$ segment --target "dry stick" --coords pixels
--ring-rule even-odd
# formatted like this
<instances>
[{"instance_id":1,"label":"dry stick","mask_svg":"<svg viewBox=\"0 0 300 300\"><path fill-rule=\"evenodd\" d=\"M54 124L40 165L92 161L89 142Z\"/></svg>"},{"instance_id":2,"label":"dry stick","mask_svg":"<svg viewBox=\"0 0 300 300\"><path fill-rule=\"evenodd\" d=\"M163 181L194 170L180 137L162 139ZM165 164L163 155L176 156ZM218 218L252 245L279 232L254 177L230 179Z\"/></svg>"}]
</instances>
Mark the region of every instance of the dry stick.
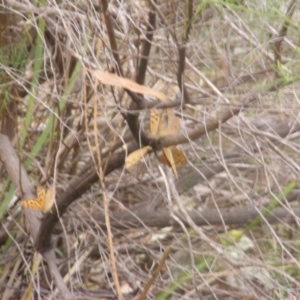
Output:
<instances>
[{"instance_id":1,"label":"dry stick","mask_svg":"<svg viewBox=\"0 0 300 300\"><path fill-rule=\"evenodd\" d=\"M156 21L156 14L151 9L151 4L150 9L148 17L148 24L147 28L146 37L143 43L142 48L141 58L139 64L138 71L136 75L136 82L140 84L144 84L147 69L149 56L152 44L153 37L153 33L155 29ZM142 129L141 131L138 120L138 116L133 116L129 113L126 118L130 129L135 138L138 143L141 141L142 144L149 143L149 140ZM142 101L137 98L134 94L127 91L133 102L130 108L135 110L136 108L141 109L145 106L145 102L143 97L141 97ZM139 137L140 134L140 139Z\"/></svg>"},{"instance_id":2,"label":"dry stick","mask_svg":"<svg viewBox=\"0 0 300 300\"><path fill-rule=\"evenodd\" d=\"M32 183L31 183L25 170L22 166L19 173L19 160L15 150L6 136L0 133L0 157L4 164L7 172L14 185L18 190L17 194L19 194L20 189L19 184L20 180L22 183L23 199L32 199L35 197L32 191L34 189ZM57 266L54 251L51 247L47 252L43 253L43 257L46 261L51 272L53 276L57 287L65 299L71 298L72 295L65 284ZM25 215L26 224L28 228L34 243L38 243L39 238L38 233L41 226L41 219L42 215L40 212L28 209L24 209L23 211ZM21 176L21 179L18 177Z\"/></svg>"},{"instance_id":3,"label":"dry stick","mask_svg":"<svg viewBox=\"0 0 300 300\"><path fill-rule=\"evenodd\" d=\"M187 43L192 24L193 6L193 2L190 0L188 2L188 20L186 23L186 28L184 37L183 41L183 45L179 45L178 41L177 40L176 34L172 27L167 25L167 21L165 17L161 12L160 8L156 5L156 1L152 0L150 2L152 7L154 8L156 12L159 16L168 29L172 37L176 43L178 51L178 58L177 79L178 85L183 97L184 102L188 103L192 102L186 88L183 80L183 76L185 68L185 61L186 43ZM181 100L179 104L182 104Z\"/></svg>"},{"instance_id":4,"label":"dry stick","mask_svg":"<svg viewBox=\"0 0 300 300\"><path fill-rule=\"evenodd\" d=\"M146 37L143 43L142 48L141 57L138 71L136 77L136 82L140 84L144 84L145 77L147 69L148 62L148 58L150 53L151 48L151 44L153 37L153 31L155 30L156 14L152 11L150 10L148 18L149 18L149 23L147 27ZM153 1L156 2L155 0Z\"/></svg>"},{"instance_id":5,"label":"dry stick","mask_svg":"<svg viewBox=\"0 0 300 300\"><path fill-rule=\"evenodd\" d=\"M116 71L119 76L123 76L123 72L121 66L120 60L119 58L117 45L114 30L112 24L109 17L108 8L108 4L106 0L99 0L100 4L99 2L100 7L102 7L104 18L107 30L110 43L112 52L115 62L116 67ZM100 15L100 19L102 19L101 15ZM102 14L101 12L99 13Z\"/></svg>"},{"instance_id":6,"label":"dry stick","mask_svg":"<svg viewBox=\"0 0 300 300\"><path fill-rule=\"evenodd\" d=\"M188 212L186 216L189 216L189 220L198 227L205 226L218 226L224 223L228 226L243 226L249 224L257 217L262 215L266 210L265 206L259 209L251 205L241 208L208 209L206 209L199 211ZM139 229L147 227L163 228L172 226L177 229L180 229L177 222L170 214L169 210L162 208L158 210L141 209L141 210L134 212L130 212L114 213L111 217L111 225L114 230L135 229ZM265 219L271 224L276 224L280 223L284 224L289 223L297 223L296 219L300 217L300 207L296 207L289 210L285 208L277 208L269 212L268 216ZM98 227L105 229L105 216L101 213L97 214L93 214L92 218L98 221ZM190 225L182 215L174 212L174 216L186 226L189 227ZM91 215L85 215L82 212L82 217L90 219ZM295 198L299 197L295 194ZM147 207L147 203L143 205Z\"/></svg>"},{"instance_id":7,"label":"dry stick","mask_svg":"<svg viewBox=\"0 0 300 300\"><path fill-rule=\"evenodd\" d=\"M184 34L183 41L181 45L177 42L176 41L178 52L178 60L177 79L178 85L182 95L183 101L185 103L190 103L191 100L188 92L185 86L184 80L183 75L184 77L185 66L186 50L186 46L189 38L189 34L192 26L193 18L193 2L192 0L188 0L187 9L187 19L185 23Z\"/></svg>"},{"instance_id":8,"label":"dry stick","mask_svg":"<svg viewBox=\"0 0 300 300\"><path fill-rule=\"evenodd\" d=\"M168 246L165 251L159 263L155 269L152 274L152 276L145 286L144 289L140 295L135 299L137 300L141 300L146 299L147 294L149 290L153 284L156 278L159 274L163 266L171 251L171 246Z\"/></svg>"},{"instance_id":9,"label":"dry stick","mask_svg":"<svg viewBox=\"0 0 300 300\"><path fill-rule=\"evenodd\" d=\"M287 33L289 23L287 20L291 18L296 8L296 0L292 0L287 9L285 22L284 20L282 27L279 32L277 40L274 45L274 50L275 64L275 72L276 78L280 78L281 76L278 67L280 67L281 61L281 46Z\"/></svg>"},{"instance_id":10,"label":"dry stick","mask_svg":"<svg viewBox=\"0 0 300 300\"><path fill-rule=\"evenodd\" d=\"M110 221L108 206L108 202L107 198L106 189L104 181L105 174L103 170L102 160L101 156L101 152L99 148L98 134L97 129L97 101L95 97L94 106L94 134L98 161L98 165L97 172L99 177L102 190L103 199L103 203L105 215L105 220L108 239L109 248L112 267L112 273L114 281L118 296L118 299L122 300L123 298L118 277L115 257L114 252L114 248L112 239L112 235Z\"/></svg>"}]
</instances>

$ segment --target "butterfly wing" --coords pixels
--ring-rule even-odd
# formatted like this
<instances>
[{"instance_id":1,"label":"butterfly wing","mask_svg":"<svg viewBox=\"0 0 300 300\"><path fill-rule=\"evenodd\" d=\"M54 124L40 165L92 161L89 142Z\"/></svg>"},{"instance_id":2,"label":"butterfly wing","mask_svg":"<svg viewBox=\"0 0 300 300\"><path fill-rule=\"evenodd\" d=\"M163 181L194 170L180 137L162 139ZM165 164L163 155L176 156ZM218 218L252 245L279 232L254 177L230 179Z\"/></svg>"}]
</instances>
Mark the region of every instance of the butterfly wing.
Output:
<instances>
[{"instance_id":1,"label":"butterfly wing","mask_svg":"<svg viewBox=\"0 0 300 300\"><path fill-rule=\"evenodd\" d=\"M158 158L159 162L164 165L166 165L170 167L171 167L171 166L164 152L161 152L163 153L159 155Z\"/></svg>"},{"instance_id":2,"label":"butterfly wing","mask_svg":"<svg viewBox=\"0 0 300 300\"><path fill-rule=\"evenodd\" d=\"M20 205L26 208L32 209L35 210L42 211L42 207L41 206L36 199L28 199L30 200L25 200L20 202Z\"/></svg>"},{"instance_id":3,"label":"butterfly wing","mask_svg":"<svg viewBox=\"0 0 300 300\"><path fill-rule=\"evenodd\" d=\"M43 212L45 205L46 192L46 188L42 187L43 186L38 186L37 189L37 202L39 202L39 204L42 209Z\"/></svg>"},{"instance_id":4,"label":"butterfly wing","mask_svg":"<svg viewBox=\"0 0 300 300\"><path fill-rule=\"evenodd\" d=\"M174 146L169 146L171 147L163 148L163 152L158 158L159 162L172 168L174 175L175 175L177 179L178 177L176 166L182 166L186 164L188 162L187 161L183 153L178 149Z\"/></svg>"},{"instance_id":5,"label":"butterfly wing","mask_svg":"<svg viewBox=\"0 0 300 300\"><path fill-rule=\"evenodd\" d=\"M172 153L172 147L166 147L168 148L163 148L164 155L165 155L168 161L169 162L174 174L176 177L177 179L178 177L175 161Z\"/></svg>"},{"instance_id":6,"label":"butterfly wing","mask_svg":"<svg viewBox=\"0 0 300 300\"><path fill-rule=\"evenodd\" d=\"M175 135L179 132L180 128L180 124L179 120L175 115L172 108L171 110L170 108L162 112L161 117L159 125L159 136L162 137L171 135Z\"/></svg>"},{"instance_id":7,"label":"butterfly wing","mask_svg":"<svg viewBox=\"0 0 300 300\"><path fill-rule=\"evenodd\" d=\"M52 207L55 201L56 191L55 186L53 185L48 189L46 191L45 199L43 209L43 213L47 213Z\"/></svg>"},{"instance_id":8,"label":"butterfly wing","mask_svg":"<svg viewBox=\"0 0 300 300\"><path fill-rule=\"evenodd\" d=\"M174 135L178 133L180 129L180 124L179 120L175 115L173 111L174 110L170 108L168 109L160 110L156 109L152 110L150 116L150 132L154 138L162 137L170 135Z\"/></svg>"},{"instance_id":9,"label":"butterfly wing","mask_svg":"<svg viewBox=\"0 0 300 300\"><path fill-rule=\"evenodd\" d=\"M152 150L152 148L151 146L147 146L133 152L126 157L125 164L125 168L127 169L139 162L144 156Z\"/></svg>"},{"instance_id":10,"label":"butterfly wing","mask_svg":"<svg viewBox=\"0 0 300 300\"><path fill-rule=\"evenodd\" d=\"M161 116L160 111L156 109L155 109L151 111L150 116L150 132L153 137L156 138L159 136L159 127Z\"/></svg>"},{"instance_id":11,"label":"butterfly wing","mask_svg":"<svg viewBox=\"0 0 300 300\"><path fill-rule=\"evenodd\" d=\"M34 210L43 211L44 207L46 190L42 187L37 187L37 198L35 199L25 200L20 202L20 205L26 208L32 209Z\"/></svg>"},{"instance_id":12,"label":"butterfly wing","mask_svg":"<svg viewBox=\"0 0 300 300\"><path fill-rule=\"evenodd\" d=\"M172 147L172 152L173 156L176 166L182 166L186 164L187 162L187 161L184 155L178 148L174 147Z\"/></svg>"},{"instance_id":13,"label":"butterfly wing","mask_svg":"<svg viewBox=\"0 0 300 300\"><path fill-rule=\"evenodd\" d=\"M180 123L179 119L175 115L173 109L169 108L161 111L156 109L151 111L150 120L150 132L154 138L169 136L170 135L175 135L179 132L180 128ZM176 178L178 178L177 170L175 165L182 165L186 164L186 159L180 150L174 146L170 146L172 147L167 147L162 149L164 153L157 158L163 164L167 165L171 167Z\"/></svg>"}]
</instances>

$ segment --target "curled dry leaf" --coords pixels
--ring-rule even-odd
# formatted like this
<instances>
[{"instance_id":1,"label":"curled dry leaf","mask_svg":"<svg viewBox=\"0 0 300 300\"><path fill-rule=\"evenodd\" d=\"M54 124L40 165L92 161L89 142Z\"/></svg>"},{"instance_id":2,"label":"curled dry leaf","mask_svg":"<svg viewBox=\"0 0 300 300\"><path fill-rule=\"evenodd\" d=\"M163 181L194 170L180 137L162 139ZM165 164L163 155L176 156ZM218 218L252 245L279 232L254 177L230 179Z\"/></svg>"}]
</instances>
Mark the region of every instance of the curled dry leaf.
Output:
<instances>
[{"instance_id":1,"label":"curled dry leaf","mask_svg":"<svg viewBox=\"0 0 300 300\"><path fill-rule=\"evenodd\" d=\"M151 146L147 146L133 152L126 157L125 162L125 168L127 169L131 167L137 163L147 154L152 151L152 147Z\"/></svg>"}]
</instances>

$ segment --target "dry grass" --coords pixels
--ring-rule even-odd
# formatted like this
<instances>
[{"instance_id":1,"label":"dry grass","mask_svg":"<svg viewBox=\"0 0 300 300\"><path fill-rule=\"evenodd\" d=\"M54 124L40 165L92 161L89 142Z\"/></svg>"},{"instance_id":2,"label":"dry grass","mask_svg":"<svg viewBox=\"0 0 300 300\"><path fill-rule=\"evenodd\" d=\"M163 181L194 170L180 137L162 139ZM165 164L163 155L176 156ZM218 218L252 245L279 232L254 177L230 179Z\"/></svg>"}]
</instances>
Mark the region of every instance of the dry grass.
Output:
<instances>
[{"instance_id":1,"label":"dry grass","mask_svg":"<svg viewBox=\"0 0 300 300\"><path fill-rule=\"evenodd\" d=\"M1 224L0 239L2 247L0 290L3 299L64 299L63 287L59 287L48 260L34 266L34 247L45 254L49 249L51 236L60 273L73 299L297 299L300 287L299 260L299 178L300 174L299 121L299 12L296 1L209 1L200 3L189 1L146 2L140 1L110 1L106 14L106 1L43 1L33 4L23 1L6 0L1 3L1 133L7 135L21 162L8 163L17 171L23 165L32 185L57 186L56 206L40 220L39 235L25 229L24 220L31 221L16 202L16 196L28 199L19 172L11 173L0 146L1 170ZM172 107L181 124L180 134L156 140L149 137L149 118L151 106ZM136 94L124 89L101 84L88 72L90 68L117 74L166 94L169 100L164 103L147 95ZM188 161L186 166L178 167L179 179L175 178L170 168L159 164L157 157L162 147L174 144L183 151ZM153 151L129 171L124 169L125 156L142 146L152 145Z\"/></svg>"}]
</instances>

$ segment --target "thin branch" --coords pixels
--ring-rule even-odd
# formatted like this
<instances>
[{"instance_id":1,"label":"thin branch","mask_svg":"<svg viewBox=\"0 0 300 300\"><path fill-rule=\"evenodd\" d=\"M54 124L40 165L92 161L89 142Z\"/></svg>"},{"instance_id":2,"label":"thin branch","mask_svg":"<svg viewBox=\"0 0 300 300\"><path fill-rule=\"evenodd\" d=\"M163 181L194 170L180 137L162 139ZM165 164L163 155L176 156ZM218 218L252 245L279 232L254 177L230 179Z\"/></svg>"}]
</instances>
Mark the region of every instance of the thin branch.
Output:
<instances>
[{"instance_id":1,"label":"thin branch","mask_svg":"<svg viewBox=\"0 0 300 300\"><path fill-rule=\"evenodd\" d=\"M184 103L190 103L190 97L188 92L185 86L184 79L185 66L186 50L187 43L189 38L189 34L192 26L193 20L192 15L193 17L193 1L189 0L187 4L187 18L185 23L184 34L183 40L181 44L177 42L178 56L178 57L177 80L179 89L180 89Z\"/></svg>"},{"instance_id":2,"label":"thin branch","mask_svg":"<svg viewBox=\"0 0 300 300\"><path fill-rule=\"evenodd\" d=\"M228 226L237 226L239 227L251 223L255 218L260 216L267 211L263 208L257 208L253 206L242 207L242 208L206 209L199 211L194 210L188 213L189 218L198 226L218 226L224 224ZM159 210L152 210L146 209L134 212L130 212L114 213L111 217L111 227L116 230L133 229L139 229L147 227L152 227L161 228L173 226L179 229L180 227L171 215L169 210L160 208ZM270 223L277 224L296 223L298 218L300 218L300 207L295 207L288 210L285 208L276 208L269 212L269 213L265 219ZM88 215L82 212L81 216L88 220L92 217L101 228L105 229L105 217L103 213ZM182 215L183 214L174 212L173 214L187 227L190 225Z\"/></svg>"},{"instance_id":3,"label":"thin branch","mask_svg":"<svg viewBox=\"0 0 300 300\"><path fill-rule=\"evenodd\" d=\"M118 51L117 44L115 36L114 31L110 18L108 10L108 4L106 0L100 0L99 3L100 7L102 7L103 13L104 18L110 43L111 48L113 57L114 57L115 63L115 67L116 71L119 76L123 76L123 73L121 65ZM99 18L101 19L101 15Z\"/></svg>"},{"instance_id":4,"label":"thin branch","mask_svg":"<svg viewBox=\"0 0 300 300\"><path fill-rule=\"evenodd\" d=\"M113 242L110 221L108 202L105 183L105 170L106 166L102 162L101 150L100 150L98 138L97 117L97 101L95 97L94 106L94 120L93 124L94 126L94 134L96 149L98 164L96 171L99 178L102 191L103 201L103 205L105 213L105 218L107 234L109 249L110 253L110 257L112 268L112 274L115 286L117 291L118 299L122 300L123 296L121 290L119 279L117 271L116 262L114 251L114 247Z\"/></svg>"},{"instance_id":5,"label":"thin branch","mask_svg":"<svg viewBox=\"0 0 300 300\"><path fill-rule=\"evenodd\" d=\"M280 78L281 76L280 72L278 71L278 67L280 67L281 61L281 47L288 30L288 27L290 23L288 20L291 18L296 8L296 0L292 0L289 5L287 9L286 16L286 18L282 25L282 26L279 32L278 37L274 45L274 57L276 66L275 71L276 69L275 73L277 78Z\"/></svg>"},{"instance_id":6,"label":"thin branch","mask_svg":"<svg viewBox=\"0 0 300 300\"><path fill-rule=\"evenodd\" d=\"M150 279L145 286L144 289L140 295L135 299L140 300L146 299L147 294L154 282L156 278L159 274L165 262L169 256L171 251L171 247L169 245L164 252L164 253L157 266L153 272L151 277Z\"/></svg>"},{"instance_id":7,"label":"thin branch","mask_svg":"<svg viewBox=\"0 0 300 300\"><path fill-rule=\"evenodd\" d=\"M156 15L150 8L149 15L149 19L147 29L146 37L143 44L141 53L141 57L138 71L136 77L136 82L140 84L144 84L146 72L147 70L148 61L151 48L151 44L153 37L153 33L155 29Z\"/></svg>"}]
</instances>

